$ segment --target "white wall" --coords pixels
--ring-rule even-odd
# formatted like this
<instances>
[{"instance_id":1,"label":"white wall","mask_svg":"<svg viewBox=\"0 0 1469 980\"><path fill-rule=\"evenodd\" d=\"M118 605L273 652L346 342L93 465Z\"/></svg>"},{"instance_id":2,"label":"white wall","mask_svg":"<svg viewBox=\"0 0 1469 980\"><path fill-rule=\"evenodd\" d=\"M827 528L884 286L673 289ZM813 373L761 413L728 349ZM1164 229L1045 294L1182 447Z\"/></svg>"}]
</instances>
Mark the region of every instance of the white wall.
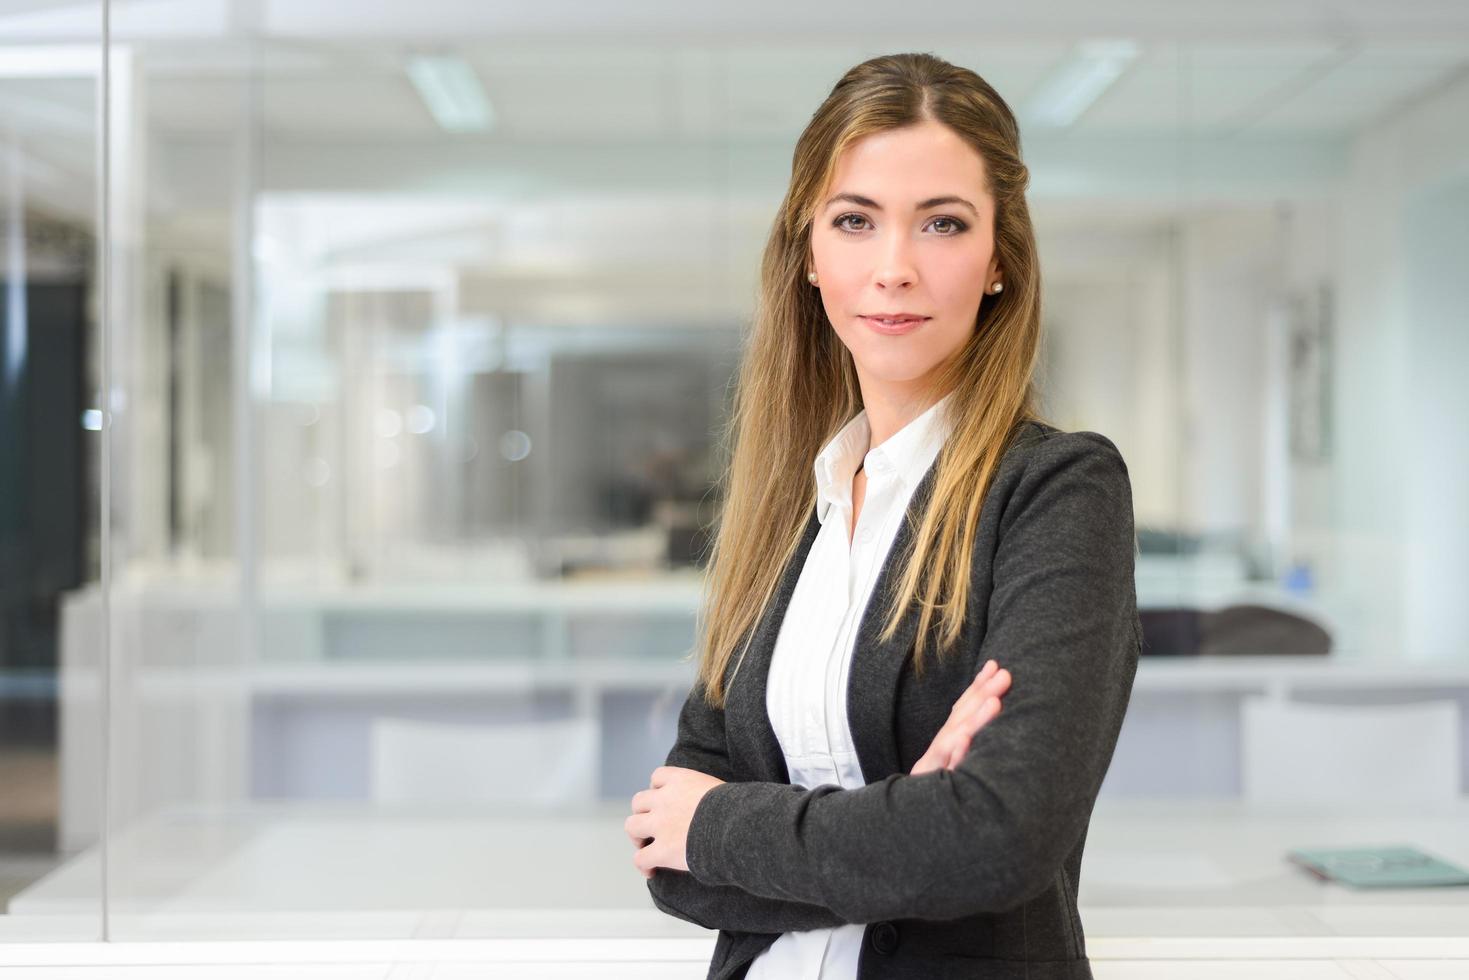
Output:
<instances>
[{"instance_id":1,"label":"white wall","mask_svg":"<svg viewBox=\"0 0 1469 980\"><path fill-rule=\"evenodd\" d=\"M1174 238L1166 218L1127 227L1101 218L1091 227L1051 227L1044 206L1036 209L1044 281L1042 382L1046 399L1042 410L1063 429L1097 431L1114 440L1128 465L1137 524L1165 528L1177 526L1179 505L1177 453L1181 380L1178 370L1179 339L1175 321L1172 249Z\"/></svg>"},{"instance_id":2,"label":"white wall","mask_svg":"<svg viewBox=\"0 0 1469 980\"><path fill-rule=\"evenodd\" d=\"M1342 194L1338 262L1341 304L1336 399L1339 443L1333 471L1339 585L1373 611L1367 626L1384 655L1417 660L1466 658L1465 596L1469 594L1469 523L1469 405L1464 401L1464 374L1469 365L1469 330L1464 313L1469 296L1463 277L1469 252L1469 78L1462 77L1421 103L1385 117L1353 145L1350 175Z\"/></svg>"}]
</instances>

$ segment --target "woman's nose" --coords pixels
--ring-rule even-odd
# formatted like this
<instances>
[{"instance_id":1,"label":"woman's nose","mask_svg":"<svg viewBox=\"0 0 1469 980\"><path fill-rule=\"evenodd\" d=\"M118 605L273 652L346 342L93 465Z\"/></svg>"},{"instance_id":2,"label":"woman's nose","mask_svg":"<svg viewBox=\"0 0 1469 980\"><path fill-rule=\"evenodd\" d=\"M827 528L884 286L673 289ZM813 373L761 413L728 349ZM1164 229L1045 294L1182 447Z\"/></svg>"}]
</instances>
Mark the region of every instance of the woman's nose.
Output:
<instances>
[{"instance_id":1,"label":"woman's nose","mask_svg":"<svg viewBox=\"0 0 1469 980\"><path fill-rule=\"evenodd\" d=\"M911 244L905 235L894 235L885 240L879 264L875 273L875 280L878 285L888 287L911 285L916 274L911 257Z\"/></svg>"}]
</instances>

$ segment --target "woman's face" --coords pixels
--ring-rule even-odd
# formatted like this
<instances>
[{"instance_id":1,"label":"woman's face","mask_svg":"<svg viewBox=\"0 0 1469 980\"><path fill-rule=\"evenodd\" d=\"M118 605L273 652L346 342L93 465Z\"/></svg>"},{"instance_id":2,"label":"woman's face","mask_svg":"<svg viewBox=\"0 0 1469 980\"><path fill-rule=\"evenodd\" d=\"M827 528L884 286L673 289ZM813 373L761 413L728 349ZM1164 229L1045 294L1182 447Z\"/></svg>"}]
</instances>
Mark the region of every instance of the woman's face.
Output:
<instances>
[{"instance_id":1,"label":"woman's face","mask_svg":"<svg viewBox=\"0 0 1469 980\"><path fill-rule=\"evenodd\" d=\"M985 160L948 127L930 120L911 126L869 135L847 149L839 158L831 186L817 207L811 239L812 259L824 307L831 324L852 355L866 402L878 397L905 401L920 381L967 342L974 330L981 297L1002 277L994 256L992 197L985 191ZM896 334L867 318L876 314L916 314L927 319Z\"/></svg>"}]
</instances>

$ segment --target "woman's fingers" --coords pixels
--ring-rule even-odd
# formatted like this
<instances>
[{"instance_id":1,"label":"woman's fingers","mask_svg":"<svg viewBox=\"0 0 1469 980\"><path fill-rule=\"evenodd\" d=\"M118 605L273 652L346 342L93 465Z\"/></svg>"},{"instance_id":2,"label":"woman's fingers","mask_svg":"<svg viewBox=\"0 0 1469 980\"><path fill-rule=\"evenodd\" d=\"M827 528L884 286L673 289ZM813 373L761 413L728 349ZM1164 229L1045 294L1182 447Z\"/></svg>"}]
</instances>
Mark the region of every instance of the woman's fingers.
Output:
<instances>
[{"instance_id":1,"label":"woman's fingers","mask_svg":"<svg viewBox=\"0 0 1469 980\"><path fill-rule=\"evenodd\" d=\"M1009 671L999 667L996 660L990 659L955 703L948 720L909 774L917 775L943 768L952 768L960 762L967 753L973 735L1000 711L1000 698L1008 689L1012 679Z\"/></svg>"},{"instance_id":2,"label":"woman's fingers","mask_svg":"<svg viewBox=\"0 0 1469 980\"><path fill-rule=\"evenodd\" d=\"M964 693L970 695L987 690L994 687L1008 684L1010 677L1009 671L998 666L995 661L991 660L985 670L982 670Z\"/></svg>"},{"instance_id":3,"label":"woman's fingers","mask_svg":"<svg viewBox=\"0 0 1469 980\"><path fill-rule=\"evenodd\" d=\"M633 817L629 817L625 822L625 832L633 845L635 852L641 849L651 843L652 838L643 837L639 836L637 832L631 829L634 819ZM651 878L653 875L653 869L645 869L639 868L639 870L645 878Z\"/></svg>"},{"instance_id":4,"label":"woman's fingers","mask_svg":"<svg viewBox=\"0 0 1469 980\"><path fill-rule=\"evenodd\" d=\"M956 701L953 710L956 712L963 709L961 707L972 694L990 680L997 671L997 665L994 660L990 660L986 664Z\"/></svg>"},{"instance_id":5,"label":"woman's fingers","mask_svg":"<svg viewBox=\"0 0 1469 980\"><path fill-rule=\"evenodd\" d=\"M646 819L643 814L633 814L624 820L624 830L632 843L635 849L640 849L653 839L643 835L647 830L651 830L651 826L646 826Z\"/></svg>"},{"instance_id":6,"label":"woman's fingers","mask_svg":"<svg viewBox=\"0 0 1469 980\"><path fill-rule=\"evenodd\" d=\"M1002 703L998 697L992 697L982 705L975 718L970 735L977 731L1000 713Z\"/></svg>"},{"instance_id":7,"label":"woman's fingers","mask_svg":"<svg viewBox=\"0 0 1469 980\"><path fill-rule=\"evenodd\" d=\"M985 701L967 722L966 726L957 733L952 740L950 753L945 767L951 769L961 761L967 753L973 736L1000 712L1000 700L996 697L992 697Z\"/></svg>"},{"instance_id":8,"label":"woman's fingers","mask_svg":"<svg viewBox=\"0 0 1469 980\"><path fill-rule=\"evenodd\" d=\"M992 672L987 678L982 672L957 700L951 712L951 717L963 716L989 698L1001 695L1009 688L1012 679L1008 670L1000 669Z\"/></svg>"},{"instance_id":9,"label":"woman's fingers","mask_svg":"<svg viewBox=\"0 0 1469 980\"><path fill-rule=\"evenodd\" d=\"M942 730L910 772L914 775L918 775L928 772L937 770L943 767L947 743L945 739L945 734Z\"/></svg>"},{"instance_id":10,"label":"woman's fingers","mask_svg":"<svg viewBox=\"0 0 1469 980\"><path fill-rule=\"evenodd\" d=\"M949 753L949 757L945 763L945 768L952 769L960 762L967 753L970 742L970 735L961 732L954 740Z\"/></svg>"}]
</instances>

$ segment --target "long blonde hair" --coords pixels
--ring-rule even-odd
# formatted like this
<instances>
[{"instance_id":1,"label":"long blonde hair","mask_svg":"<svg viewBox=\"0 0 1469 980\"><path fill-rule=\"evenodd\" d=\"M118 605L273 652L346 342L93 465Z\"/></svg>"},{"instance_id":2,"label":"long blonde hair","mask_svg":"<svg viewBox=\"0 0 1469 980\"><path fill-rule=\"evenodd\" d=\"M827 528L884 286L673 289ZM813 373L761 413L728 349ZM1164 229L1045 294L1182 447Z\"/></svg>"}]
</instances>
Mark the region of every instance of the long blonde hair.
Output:
<instances>
[{"instance_id":1,"label":"long blonde hair","mask_svg":"<svg viewBox=\"0 0 1469 980\"><path fill-rule=\"evenodd\" d=\"M783 571L795 554L816 503L813 466L816 454L863 405L851 355L828 322L818 291L805 280L815 211L843 150L871 134L932 120L950 127L983 157L994 206L995 246L1004 292L982 294L973 335L957 354L935 371L929 393L933 400L950 391L950 435L935 462L932 489L880 638L889 640L915 597L922 604L913 664L921 677L925 638L935 615L941 615L940 658L961 633L968 596L971 562L982 502L997 464L1022 421L1040 418L1034 380L1040 333L1040 279L1035 240L1024 192L1029 180L1014 114L997 92L976 73L923 52L878 56L848 70L816 111L796 144L789 188L774 221L763 255L760 288L750 336L742 353L732 411L720 447L731 450L719 484L723 498L707 569L705 594L696 625L699 684L711 706L724 707L726 669L737 648L746 645Z\"/></svg>"}]
</instances>

